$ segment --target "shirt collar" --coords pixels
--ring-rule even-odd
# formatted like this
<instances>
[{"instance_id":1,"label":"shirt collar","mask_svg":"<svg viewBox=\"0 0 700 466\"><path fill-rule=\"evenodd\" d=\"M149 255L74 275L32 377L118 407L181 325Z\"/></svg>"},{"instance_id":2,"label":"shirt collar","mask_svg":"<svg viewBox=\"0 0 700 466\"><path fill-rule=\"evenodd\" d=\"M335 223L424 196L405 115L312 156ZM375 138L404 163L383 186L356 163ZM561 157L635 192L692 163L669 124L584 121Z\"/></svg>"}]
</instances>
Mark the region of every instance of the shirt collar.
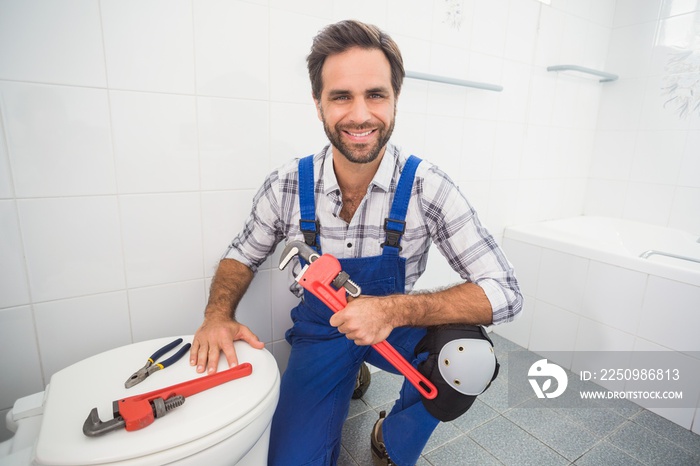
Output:
<instances>
[{"instance_id":1,"label":"shirt collar","mask_svg":"<svg viewBox=\"0 0 700 466\"><path fill-rule=\"evenodd\" d=\"M370 184L379 188L388 193L397 162L398 149L388 141L383 158L373 179ZM339 187L333 167L333 157L332 146L328 145L324 150L322 171L324 183L324 194L328 194L339 189Z\"/></svg>"}]
</instances>

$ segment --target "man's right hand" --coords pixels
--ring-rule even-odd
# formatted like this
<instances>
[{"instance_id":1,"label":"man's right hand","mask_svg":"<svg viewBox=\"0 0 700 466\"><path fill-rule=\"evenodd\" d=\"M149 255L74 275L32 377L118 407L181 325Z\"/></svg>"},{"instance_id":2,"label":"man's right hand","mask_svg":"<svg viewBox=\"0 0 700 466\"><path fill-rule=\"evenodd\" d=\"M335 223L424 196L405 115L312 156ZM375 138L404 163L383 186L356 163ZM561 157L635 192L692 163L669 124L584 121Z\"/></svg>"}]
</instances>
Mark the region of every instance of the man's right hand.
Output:
<instances>
[{"instance_id":1,"label":"man's right hand","mask_svg":"<svg viewBox=\"0 0 700 466\"><path fill-rule=\"evenodd\" d=\"M190 352L190 366L195 366L198 373L204 372L206 367L207 373L216 373L218 366L220 354L223 351L230 368L239 362L232 342L239 340L245 341L254 348L259 349L264 348L264 343L246 326L226 317L211 317L206 319L196 332L194 336Z\"/></svg>"}]
</instances>

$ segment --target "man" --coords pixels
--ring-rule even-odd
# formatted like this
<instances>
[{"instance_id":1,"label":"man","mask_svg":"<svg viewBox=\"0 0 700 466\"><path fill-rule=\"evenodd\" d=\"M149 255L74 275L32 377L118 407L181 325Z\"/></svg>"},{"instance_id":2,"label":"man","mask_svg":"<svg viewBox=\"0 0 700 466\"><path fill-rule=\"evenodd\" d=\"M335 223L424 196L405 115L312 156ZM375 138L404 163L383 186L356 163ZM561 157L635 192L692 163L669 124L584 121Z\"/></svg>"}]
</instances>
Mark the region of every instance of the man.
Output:
<instances>
[{"instance_id":1,"label":"man","mask_svg":"<svg viewBox=\"0 0 700 466\"><path fill-rule=\"evenodd\" d=\"M362 295L336 314L307 292L292 313L293 327L285 334L292 347L289 362L281 383L280 399L272 424L269 465L324 465L337 463L342 426L346 419L358 369L364 361L397 372L369 346L386 339L438 387L439 394L435 401L423 400L417 390L405 381L398 401L387 418L383 412L370 437L375 464L414 465L439 420L450 420L464 413L495 376L493 351L482 326L511 321L522 307L522 298L512 268L463 195L445 174L430 164L404 154L389 142L394 126L397 100L404 75L402 58L396 44L378 28L354 21L343 21L323 29L315 38L307 62L318 116L331 143L318 154L290 162L271 173L254 199L253 210L242 232L233 241L214 278L204 320L194 338L190 360L199 372L216 370L221 350L231 365L237 363L232 341L242 339L258 349L264 346L246 326L234 320L235 308L251 281L255 271L281 240L300 240L339 259L344 270L362 287ZM436 292L407 294L426 267L428 248L433 241L466 282ZM437 369L437 354L450 342L459 341L459 351L485 369L484 379L476 389L462 389L460 380L446 380ZM474 341L476 349L463 352ZM479 349L482 343L489 347L485 353ZM299 286L292 288L301 297ZM456 355L453 366L460 364Z\"/></svg>"}]
</instances>

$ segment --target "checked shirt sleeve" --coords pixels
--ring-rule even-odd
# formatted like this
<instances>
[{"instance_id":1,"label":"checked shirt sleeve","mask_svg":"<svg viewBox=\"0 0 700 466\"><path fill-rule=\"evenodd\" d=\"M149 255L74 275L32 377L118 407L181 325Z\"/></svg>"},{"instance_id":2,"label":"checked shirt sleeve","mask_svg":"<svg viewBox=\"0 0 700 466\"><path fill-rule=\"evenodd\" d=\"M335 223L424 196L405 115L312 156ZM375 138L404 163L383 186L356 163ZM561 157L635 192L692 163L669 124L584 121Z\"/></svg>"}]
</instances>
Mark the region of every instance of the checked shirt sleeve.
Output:
<instances>
[{"instance_id":1,"label":"checked shirt sleeve","mask_svg":"<svg viewBox=\"0 0 700 466\"><path fill-rule=\"evenodd\" d=\"M479 285L484 291L492 306L494 325L512 321L522 308L522 295L511 265L492 236L480 222L475 211L461 192L445 174L435 167L431 167L424 181L424 195L422 199L422 208L427 219L432 239L451 266L465 280Z\"/></svg>"},{"instance_id":2,"label":"checked shirt sleeve","mask_svg":"<svg viewBox=\"0 0 700 466\"><path fill-rule=\"evenodd\" d=\"M282 240L285 230L280 219L280 205L279 192L280 180L278 171L274 171L266 179L254 198L252 211L240 233L234 238L223 258L234 259L249 267L255 273L259 267L274 250L278 243Z\"/></svg>"}]
</instances>

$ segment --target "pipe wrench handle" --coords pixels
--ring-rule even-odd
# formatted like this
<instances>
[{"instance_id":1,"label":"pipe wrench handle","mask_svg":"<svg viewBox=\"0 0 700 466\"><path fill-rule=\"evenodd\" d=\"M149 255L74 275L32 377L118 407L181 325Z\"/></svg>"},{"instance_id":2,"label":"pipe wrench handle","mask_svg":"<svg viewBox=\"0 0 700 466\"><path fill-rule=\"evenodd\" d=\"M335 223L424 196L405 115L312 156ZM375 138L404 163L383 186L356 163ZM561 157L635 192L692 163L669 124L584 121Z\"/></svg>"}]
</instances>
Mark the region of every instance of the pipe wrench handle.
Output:
<instances>
[{"instance_id":1,"label":"pipe wrench handle","mask_svg":"<svg viewBox=\"0 0 700 466\"><path fill-rule=\"evenodd\" d=\"M408 362L388 341L384 340L371 346L398 370L418 391L424 398L432 400L437 396L438 392L434 384Z\"/></svg>"},{"instance_id":2,"label":"pipe wrench handle","mask_svg":"<svg viewBox=\"0 0 700 466\"><path fill-rule=\"evenodd\" d=\"M337 290L330 285L342 270L339 261L332 255L324 254L304 268L297 278L298 283L320 300L334 312L344 309L347 304L346 291L342 286ZM391 364L427 399L434 399L437 395L437 389L434 384L409 363L387 340L371 346Z\"/></svg>"}]
</instances>

